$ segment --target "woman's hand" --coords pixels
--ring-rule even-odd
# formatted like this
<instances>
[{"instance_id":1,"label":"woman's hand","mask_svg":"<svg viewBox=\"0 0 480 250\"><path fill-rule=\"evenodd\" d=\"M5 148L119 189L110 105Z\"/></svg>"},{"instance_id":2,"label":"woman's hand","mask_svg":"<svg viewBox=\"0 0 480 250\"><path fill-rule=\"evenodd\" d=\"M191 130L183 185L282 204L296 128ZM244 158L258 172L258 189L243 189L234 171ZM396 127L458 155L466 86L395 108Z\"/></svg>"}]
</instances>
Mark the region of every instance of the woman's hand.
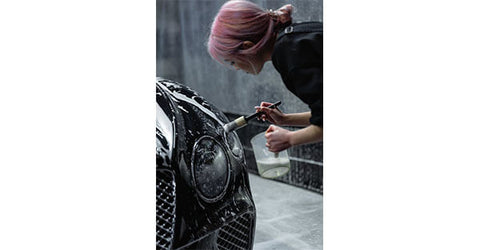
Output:
<instances>
[{"instance_id":1,"label":"woman's hand","mask_svg":"<svg viewBox=\"0 0 480 250\"><path fill-rule=\"evenodd\" d=\"M262 102L260 106L256 106L255 108L257 113L259 112L263 112L265 114L263 114L258 118L264 121L267 120L273 124L279 125L283 125L284 124L286 119L286 115L277 108L271 109L273 108L267 108L273 103L266 102Z\"/></svg>"},{"instance_id":2,"label":"woman's hand","mask_svg":"<svg viewBox=\"0 0 480 250\"><path fill-rule=\"evenodd\" d=\"M270 125L266 132L265 136L267 140L266 146L270 151L275 152L279 152L293 146L318 142L323 140L323 128L315 125L311 125L299 130L294 131L290 131L273 125Z\"/></svg>"},{"instance_id":3,"label":"woman's hand","mask_svg":"<svg viewBox=\"0 0 480 250\"><path fill-rule=\"evenodd\" d=\"M288 148L292 146L292 144L290 141L290 137L292 132L288 130L272 125L270 125L266 132L265 136L267 140L266 147L272 152L279 152Z\"/></svg>"}]
</instances>

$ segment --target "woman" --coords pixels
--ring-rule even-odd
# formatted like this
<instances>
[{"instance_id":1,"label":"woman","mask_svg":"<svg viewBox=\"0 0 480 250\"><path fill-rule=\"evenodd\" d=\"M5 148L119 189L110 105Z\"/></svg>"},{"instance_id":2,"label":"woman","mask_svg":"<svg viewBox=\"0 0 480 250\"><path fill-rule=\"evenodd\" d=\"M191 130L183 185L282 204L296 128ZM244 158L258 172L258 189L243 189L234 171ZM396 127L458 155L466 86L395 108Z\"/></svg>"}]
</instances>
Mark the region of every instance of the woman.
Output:
<instances>
[{"instance_id":1,"label":"woman","mask_svg":"<svg viewBox=\"0 0 480 250\"><path fill-rule=\"evenodd\" d=\"M310 112L286 114L277 109L267 108L272 103L264 102L255 108L257 112L264 112L260 119L267 120L276 125L307 126L297 131L291 131L272 125L266 130L267 146L271 152L278 152L296 145L321 141L323 136L323 31L321 22L313 22L292 24L291 14L293 9L291 5L286 5L275 11L269 10L264 10L255 4L245 0L233 0L225 3L219 11L212 25L208 43L209 54L217 61L255 75L260 73L265 62L271 60L275 68L280 74L284 83L289 90L309 106Z\"/></svg>"}]
</instances>

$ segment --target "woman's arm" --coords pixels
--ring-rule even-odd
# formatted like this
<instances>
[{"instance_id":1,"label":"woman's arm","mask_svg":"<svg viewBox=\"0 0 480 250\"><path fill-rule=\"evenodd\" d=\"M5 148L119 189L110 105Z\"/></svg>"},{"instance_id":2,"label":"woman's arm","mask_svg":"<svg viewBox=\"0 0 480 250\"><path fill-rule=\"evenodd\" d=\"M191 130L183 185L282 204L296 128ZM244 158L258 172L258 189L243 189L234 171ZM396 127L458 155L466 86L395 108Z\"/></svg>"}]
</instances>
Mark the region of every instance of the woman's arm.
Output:
<instances>
[{"instance_id":1,"label":"woman's arm","mask_svg":"<svg viewBox=\"0 0 480 250\"><path fill-rule=\"evenodd\" d=\"M285 114L276 108L272 109L267 107L273 104L272 103L266 102L262 102L260 106L256 106L256 112L261 112L265 113L258 118L260 119L267 120L272 123L276 125L289 126L306 126L310 125L311 112Z\"/></svg>"},{"instance_id":2,"label":"woman's arm","mask_svg":"<svg viewBox=\"0 0 480 250\"><path fill-rule=\"evenodd\" d=\"M285 114L285 119L283 124L280 125L295 126L306 126L310 125L310 121L309 121L311 116L311 112L305 112L301 113L297 113Z\"/></svg>"},{"instance_id":3,"label":"woman's arm","mask_svg":"<svg viewBox=\"0 0 480 250\"><path fill-rule=\"evenodd\" d=\"M323 129L320 127L315 125L311 125L299 130L291 131L272 125L267 129L265 136L267 140L266 146L273 152L278 152L286 149L292 146L311 143L318 142L323 140Z\"/></svg>"}]
</instances>

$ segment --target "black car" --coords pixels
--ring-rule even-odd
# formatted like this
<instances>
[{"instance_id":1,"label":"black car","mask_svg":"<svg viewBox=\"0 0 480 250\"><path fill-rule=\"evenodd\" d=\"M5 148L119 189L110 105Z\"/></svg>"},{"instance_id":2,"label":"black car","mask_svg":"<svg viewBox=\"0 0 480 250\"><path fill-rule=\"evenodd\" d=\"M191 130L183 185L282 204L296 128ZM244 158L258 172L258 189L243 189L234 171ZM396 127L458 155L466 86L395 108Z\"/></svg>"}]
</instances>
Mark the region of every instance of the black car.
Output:
<instances>
[{"instance_id":1,"label":"black car","mask_svg":"<svg viewBox=\"0 0 480 250\"><path fill-rule=\"evenodd\" d=\"M255 228L256 212L250 188L243 149L237 134L233 132L226 134L223 129L223 125L228 122L226 116L191 89L169 80L157 78L156 89L156 208L156 245L158 249L252 249Z\"/></svg>"}]
</instances>

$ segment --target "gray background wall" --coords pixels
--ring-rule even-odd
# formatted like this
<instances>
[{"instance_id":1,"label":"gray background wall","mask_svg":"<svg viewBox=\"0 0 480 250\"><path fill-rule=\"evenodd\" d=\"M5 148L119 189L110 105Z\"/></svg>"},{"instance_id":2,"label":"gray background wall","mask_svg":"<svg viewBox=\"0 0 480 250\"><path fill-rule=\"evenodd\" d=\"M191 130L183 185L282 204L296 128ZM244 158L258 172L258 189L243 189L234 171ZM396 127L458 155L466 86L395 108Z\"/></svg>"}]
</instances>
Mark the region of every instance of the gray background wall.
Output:
<instances>
[{"instance_id":1,"label":"gray background wall","mask_svg":"<svg viewBox=\"0 0 480 250\"><path fill-rule=\"evenodd\" d=\"M241 71L232 70L218 63L211 58L207 51L206 43L208 38L210 26L220 7L227 0L157 0L157 76L173 80L191 87L221 110L226 113L228 118L232 120L238 116L253 113L255 105L259 105L261 101L282 101L281 110L287 113L309 111L308 106L287 90L271 62L266 63L260 75L255 76L249 75ZM289 174L276 180L288 183L317 192L322 192L323 163L323 143L317 143L304 146L294 147L288 150L291 159L292 167ZM323 0L293 0L289 1L271 0L253 0L260 6L266 9L277 9L286 4L294 5L293 22L312 21L322 21L323 13ZM249 172L257 173L254 158L249 141L252 136L267 129L268 124L256 122L237 131L245 147Z\"/></svg>"}]
</instances>

